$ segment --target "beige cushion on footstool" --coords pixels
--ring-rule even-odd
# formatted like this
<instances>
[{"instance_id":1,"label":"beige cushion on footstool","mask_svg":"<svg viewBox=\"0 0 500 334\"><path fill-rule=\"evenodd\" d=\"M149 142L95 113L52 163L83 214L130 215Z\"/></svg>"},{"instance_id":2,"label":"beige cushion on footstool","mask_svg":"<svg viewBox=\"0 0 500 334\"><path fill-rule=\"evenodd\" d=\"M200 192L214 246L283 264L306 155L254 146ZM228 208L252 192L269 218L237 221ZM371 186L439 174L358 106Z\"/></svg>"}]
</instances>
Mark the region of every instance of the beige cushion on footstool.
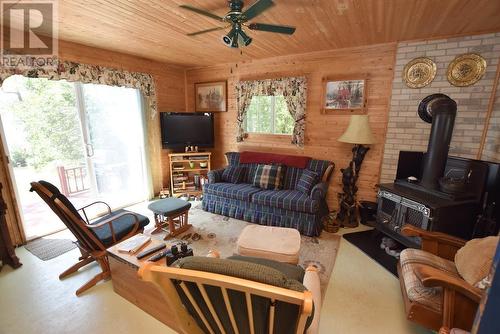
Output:
<instances>
[{"instance_id":1,"label":"beige cushion on footstool","mask_svg":"<svg viewBox=\"0 0 500 334\"><path fill-rule=\"evenodd\" d=\"M248 225L242 231L237 242L237 251L239 255L264 258L287 263L298 264L301 239L300 234L297 230L289 228L274 227L255 225Z\"/></svg>"}]
</instances>

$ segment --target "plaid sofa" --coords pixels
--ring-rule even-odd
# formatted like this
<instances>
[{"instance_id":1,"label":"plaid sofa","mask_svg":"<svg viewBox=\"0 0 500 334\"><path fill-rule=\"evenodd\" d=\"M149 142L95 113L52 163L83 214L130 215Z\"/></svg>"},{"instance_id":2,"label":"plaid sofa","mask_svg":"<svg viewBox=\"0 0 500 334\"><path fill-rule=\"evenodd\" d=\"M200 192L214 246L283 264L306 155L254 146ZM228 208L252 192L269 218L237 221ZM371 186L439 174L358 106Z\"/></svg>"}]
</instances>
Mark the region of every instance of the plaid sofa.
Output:
<instances>
[{"instance_id":1,"label":"plaid sofa","mask_svg":"<svg viewBox=\"0 0 500 334\"><path fill-rule=\"evenodd\" d=\"M329 161L310 159L306 168L315 172L320 176L320 181L314 186L308 195L295 189L304 169L286 166L282 190L265 190L252 186L252 181L259 163L239 164L240 152L228 152L226 155L229 166L245 166L245 174L242 182L237 184L222 182L222 174L225 169L213 170L208 173L209 182L203 187L203 210L263 225L295 228L302 234L309 236L318 236L321 232L322 226L321 219L327 215L329 211L326 201L326 197L329 180L334 168L334 163Z\"/></svg>"}]
</instances>

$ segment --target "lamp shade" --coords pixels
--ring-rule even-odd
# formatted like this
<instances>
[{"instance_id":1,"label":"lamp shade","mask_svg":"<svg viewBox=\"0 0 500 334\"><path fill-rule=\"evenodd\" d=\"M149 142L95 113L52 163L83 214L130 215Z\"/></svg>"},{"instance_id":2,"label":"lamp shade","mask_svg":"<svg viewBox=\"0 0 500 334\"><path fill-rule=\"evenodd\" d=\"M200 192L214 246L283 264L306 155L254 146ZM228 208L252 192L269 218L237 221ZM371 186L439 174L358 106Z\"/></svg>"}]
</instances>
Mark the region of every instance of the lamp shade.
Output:
<instances>
[{"instance_id":1,"label":"lamp shade","mask_svg":"<svg viewBox=\"0 0 500 334\"><path fill-rule=\"evenodd\" d=\"M369 120L367 115L352 115L348 126L346 130L338 140L338 141L347 143L360 144L375 144L375 138L374 138L369 124Z\"/></svg>"}]
</instances>

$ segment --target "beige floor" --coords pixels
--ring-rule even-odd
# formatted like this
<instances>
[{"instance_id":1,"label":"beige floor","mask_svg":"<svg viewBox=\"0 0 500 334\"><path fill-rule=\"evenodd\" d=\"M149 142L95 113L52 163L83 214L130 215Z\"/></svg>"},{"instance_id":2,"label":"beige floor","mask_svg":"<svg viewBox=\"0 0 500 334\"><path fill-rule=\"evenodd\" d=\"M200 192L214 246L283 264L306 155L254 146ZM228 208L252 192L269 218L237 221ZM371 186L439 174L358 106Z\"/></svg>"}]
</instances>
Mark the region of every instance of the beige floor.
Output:
<instances>
[{"instance_id":1,"label":"beige floor","mask_svg":"<svg viewBox=\"0 0 500 334\"><path fill-rule=\"evenodd\" d=\"M80 272L62 281L58 281L58 274L74 262L78 255L78 251L74 250L52 260L43 262L24 249L20 248L16 251L24 266L14 271L6 265L0 273L0 334L63 333L175 333L164 325L113 292L111 282L101 283L79 298L74 295L75 290L99 270L96 266L90 265ZM356 333L385 334L428 333L425 330L406 321L404 317L402 300L397 279L351 244L342 239L339 252L323 305L320 329L320 333ZM351 228L340 233L354 232Z\"/></svg>"}]
</instances>

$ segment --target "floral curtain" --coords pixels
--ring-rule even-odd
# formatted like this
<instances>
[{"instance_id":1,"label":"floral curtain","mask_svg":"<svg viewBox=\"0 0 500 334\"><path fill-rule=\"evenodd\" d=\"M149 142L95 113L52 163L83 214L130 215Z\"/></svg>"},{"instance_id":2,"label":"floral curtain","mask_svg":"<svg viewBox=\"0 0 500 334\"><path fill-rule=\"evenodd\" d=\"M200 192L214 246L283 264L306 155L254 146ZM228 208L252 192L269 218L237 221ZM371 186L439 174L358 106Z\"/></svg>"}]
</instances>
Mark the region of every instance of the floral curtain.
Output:
<instances>
[{"instance_id":1,"label":"floral curtain","mask_svg":"<svg viewBox=\"0 0 500 334\"><path fill-rule=\"evenodd\" d=\"M161 149L159 137L160 130L159 127L155 84L152 76L144 73L132 72L95 65L84 64L68 61L60 60L54 56L52 63L54 65L47 67L33 67L27 66L12 68L4 67L0 67L0 88L6 78L13 75L21 75L32 78L45 78L53 80L63 80L125 87L137 89L141 92L144 99L144 110L146 117L147 151L151 177L150 182L153 186L149 194L152 199L155 190L159 190L162 186Z\"/></svg>"},{"instance_id":2,"label":"floral curtain","mask_svg":"<svg viewBox=\"0 0 500 334\"><path fill-rule=\"evenodd\" d=\"M100 84L125 87L139 89L147 101L149 108L151 118L155 118L157 113L156 92L153 77L148 74L126 71L95 65L83 64L67 61L63 61L53 58L53 66L47 67L18 67L14 68L0 67L0 87L4 80L10 76L15 75L21 75L32 78L47 78L53 80L57 80L78 81L84 83Z\"/></svg>"},{"instance_id":3,"label":"floral curtain","mask_svg":"<svg viewBox=\"0 0 500 334\"><path fill-rule=\"evenodd\" d=\"M283 95L289 111L295 122L292 138L292 143L300 147L304 147L305 118L307 94L307 81L306 77L288 77L286 78L271 79L251 81L242 81L237 83L236 87L238 111L237 120L238 129L237 140L239 142L243 141L245 136L244 121L253 96L262 95Z\"/></svg>"}]
</instances>

